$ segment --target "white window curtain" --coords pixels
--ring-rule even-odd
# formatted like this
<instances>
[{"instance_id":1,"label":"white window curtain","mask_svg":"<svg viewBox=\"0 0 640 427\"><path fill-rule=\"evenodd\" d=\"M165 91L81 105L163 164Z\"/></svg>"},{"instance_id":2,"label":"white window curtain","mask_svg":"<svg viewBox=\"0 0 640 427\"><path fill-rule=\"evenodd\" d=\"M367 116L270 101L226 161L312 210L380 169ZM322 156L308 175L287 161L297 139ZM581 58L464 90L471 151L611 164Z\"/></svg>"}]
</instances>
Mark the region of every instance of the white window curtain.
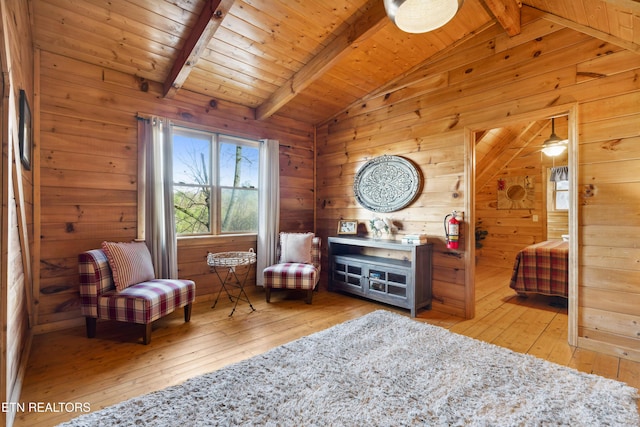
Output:
<instances>
[{"instance_id":1,"label":"white window curtain","mask_svg":"<svg viewBox=\"0 0 640 427\"><path fill-rule=\"evenodd\" d=\"M139 116L138 127L139 148L138 153L138 207L139 211L138 230L138 238L145 241L151 254L157 278L177 278L177 245L174 218L173 187L171 123L167 119L155 116L145 117Z\"/></svg>"},{"instance_id":2,"label":"white window curtain","mask_svg":"<svg viewBox=\"0 0 640 427\"><path fill-rule=\"evenodd\" d=\"M259 216L257 243L256 281L258 286L264 286L263 269L276 263L276 250L278 241L279 229L280 198L279 169L279 140L261 140L259 156L260 183L259 190Z\"/></svg>"}]
</instances>

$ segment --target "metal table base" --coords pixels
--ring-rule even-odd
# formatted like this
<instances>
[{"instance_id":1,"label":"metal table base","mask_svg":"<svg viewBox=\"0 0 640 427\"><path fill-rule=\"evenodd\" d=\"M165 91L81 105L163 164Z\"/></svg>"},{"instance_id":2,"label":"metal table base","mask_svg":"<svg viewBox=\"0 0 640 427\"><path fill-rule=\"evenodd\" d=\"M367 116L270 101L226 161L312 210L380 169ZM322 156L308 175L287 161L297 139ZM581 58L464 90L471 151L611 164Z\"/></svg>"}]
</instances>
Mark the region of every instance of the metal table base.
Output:
<instances>
[{"instance_id":1,"label":"metal table base","mask_svg":"<svg viewBox=\"0 0 640 427\"><path fill-rule=\"evenodd\" d=\"M208 255L207 261L210 268L216 275L220 281L221 286L212 308L215 308L222 293L224 291L229 299L234 304L229 317L233 315L237 307L239 301L247 302L252 312L257 310L252 305L244 288L250 272L250 265L256 262L255 254L251 248L248 252L226 252ZM237 267L241 267L241 272L237 271ZM222 276L224 270L224 280Z\"/></svg>"},{"instance_id":2,"label":"metal table base","mask_svg":"<svg viewBox=\"0 0 640 427\"><path fill-rule=\"evenodd\" d=\"M221 287L212 308L215 308L222 293L224 290L230 301L234 304L229 317L231 317L235 311L239 301L247 302L252 311L255 311L244 288L249 272L249 267L247 266L244 274L240 273L240 278L236 271L236 267L228 267L226 273L224 280L223 281L219 270L222 267L213 267L214 271L221 282ZM229 290L237 289L238 291L237 295L233 295Z\"/></svg>"}]
</instances>

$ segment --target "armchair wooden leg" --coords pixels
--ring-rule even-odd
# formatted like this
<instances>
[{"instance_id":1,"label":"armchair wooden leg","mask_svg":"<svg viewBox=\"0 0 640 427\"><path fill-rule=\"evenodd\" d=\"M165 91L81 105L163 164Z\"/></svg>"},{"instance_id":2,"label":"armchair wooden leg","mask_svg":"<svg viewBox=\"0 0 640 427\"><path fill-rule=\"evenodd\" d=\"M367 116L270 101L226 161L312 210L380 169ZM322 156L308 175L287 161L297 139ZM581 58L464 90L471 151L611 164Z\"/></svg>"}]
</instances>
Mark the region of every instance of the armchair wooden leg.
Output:
<instances>
[{"instance_id":1,"label":"armchair wooden leg","mask_svg":"<svg viewBox=\"0 0 640 427\"><path fill-rule=\"evenodd\" d=\"M265 292L266 302L269 303L270 303L271 292L271 288L269 287L265 287Z\"/></svg>"},{"instance_id":2,"label":"armchair wooden leg","mask_svg":"<svg viewBox=\"0 0 640 427\"><path fill-rule=\"evenodd\" d=\"M152 326L152 322L151 322L144 325L145 329L144 328L143 343L144 345L148 345L150 343L151 337Z\"/></svg>"},{"instance_id":3,"label":"armchair wooden leg","mask_svg":"<svg viewBox=\"0 0 640 427\"><path fill-rule=\"evenodd\" d=\"M306 303L308 304L312 304L313 290L314 289L309 289L308 291L307 289L307 294Z\"/></svg>"},{"instance_id":4,"label":"armchair wooden leg","mask_svg":"<svg viewBox=\"0 0 640 427\"><path fill-rule=\"evenodd\" d=\"M86 317L86 323L87 337L90 338L94 338L96 334L96 329L97 319L95 318L90 317Z\"/></svg>"},{"instance_id":5,"label":"armchair wooden leg","mask_svg":"<svg viewBox=\"0 0 640 427\"><path fill-rule=\"evenodd\" d=\"M191 303L184 306L184 320L185 322L189 322L190 320L192 308L192 304Z\"/></svg>"}]
</instances>

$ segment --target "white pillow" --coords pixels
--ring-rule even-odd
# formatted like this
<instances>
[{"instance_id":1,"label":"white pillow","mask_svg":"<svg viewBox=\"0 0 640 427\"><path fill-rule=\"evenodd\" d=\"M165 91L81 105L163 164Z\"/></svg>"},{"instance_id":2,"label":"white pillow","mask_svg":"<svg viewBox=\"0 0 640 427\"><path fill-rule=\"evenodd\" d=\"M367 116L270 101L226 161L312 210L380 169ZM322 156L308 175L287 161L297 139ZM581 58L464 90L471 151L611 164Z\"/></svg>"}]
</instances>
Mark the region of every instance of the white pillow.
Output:
<instances>
[{"instance_id":1,"label":"white pillow","mask_svg":"<svg viewBox=\"0 0 640 427\"><path fill-rule=\"evenodd\" d=\"M118 243L102 241L102 248L106 255L111 268L113 280L117 290L121 291L132 285L154 279L155 275L153 264L149 250L144 242Z\"/></svg>"},{"instance_id":2,"label":"white pillow","mask_svg":"<svg viewBox=\"0 0 640 427\"><path fill-rule=\"evenodd\" d=\"M312 240L314 237L314 233L284 233L280 233L280 263L311 263L311 252Z\"/></svg>"}]
</instances>

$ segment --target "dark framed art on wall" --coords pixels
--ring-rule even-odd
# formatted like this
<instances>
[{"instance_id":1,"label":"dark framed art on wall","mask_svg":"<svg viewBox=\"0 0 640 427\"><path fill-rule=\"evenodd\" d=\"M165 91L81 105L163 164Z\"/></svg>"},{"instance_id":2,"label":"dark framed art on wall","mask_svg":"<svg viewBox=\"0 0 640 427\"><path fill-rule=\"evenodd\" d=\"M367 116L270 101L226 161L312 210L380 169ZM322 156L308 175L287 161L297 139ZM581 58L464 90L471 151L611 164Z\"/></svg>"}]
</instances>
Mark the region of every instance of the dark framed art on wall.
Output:
<instances>
[{"instance_id":1,"label":"dark framed art on wall","mask_svg":"<svg viewBox=\"0 0 640 427\"><path fill-rule=\"evenodd\" d=\"M32 129L32 122L31 113L25 91L20 89L19 104L19 138L20 158L23 165L27 170L31 170L31 158L33 142Z\"/></svg>"}]
</instances>

